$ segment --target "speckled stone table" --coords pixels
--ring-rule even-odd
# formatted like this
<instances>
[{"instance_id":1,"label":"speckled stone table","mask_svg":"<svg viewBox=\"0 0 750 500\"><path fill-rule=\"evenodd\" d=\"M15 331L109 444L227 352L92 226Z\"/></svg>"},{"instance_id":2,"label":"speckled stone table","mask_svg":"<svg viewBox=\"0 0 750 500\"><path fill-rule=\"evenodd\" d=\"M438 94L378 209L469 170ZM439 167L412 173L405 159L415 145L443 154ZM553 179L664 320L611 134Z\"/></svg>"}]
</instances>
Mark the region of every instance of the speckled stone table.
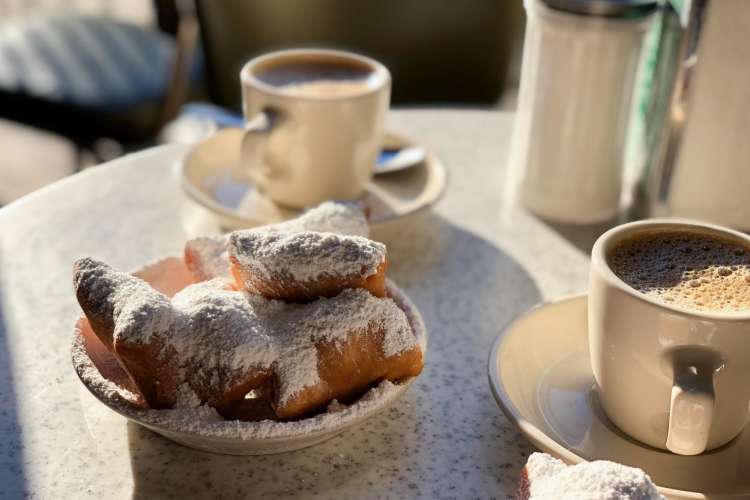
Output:
<instances>
[{"instance_id":1,"label":"speckled stone table","mask_svg":"<svg viewBox=\"0 0 750 500\"><path fill-rule=\"evenodd\" d=\"M389 245L392 278L404 288L423 313L431 337L424 372L397 406L324 444L298 452L260 457L217 456L181 447L131 423L99 404L81 385L70 365L69 350L73 322L79 313L71 285L71 262L79 256L93 255L126 270L161 255L179 252L187 235L180 218L180 198L171 167L187 147L167 146L136 154L58 182L0 210L0 498L78 498L509 498L516 488L519 470L532 448L500 413L488 389L486 366L490 345L504 324L539 301L586 289L587 255L556 230L514 206L506 198L506 158L513 117L496 111L393 111L389 127L414 137L436 152L449 168L450 184L446 195L430 213L379 229L377 235Z\"/></svg>"}]
</instances>

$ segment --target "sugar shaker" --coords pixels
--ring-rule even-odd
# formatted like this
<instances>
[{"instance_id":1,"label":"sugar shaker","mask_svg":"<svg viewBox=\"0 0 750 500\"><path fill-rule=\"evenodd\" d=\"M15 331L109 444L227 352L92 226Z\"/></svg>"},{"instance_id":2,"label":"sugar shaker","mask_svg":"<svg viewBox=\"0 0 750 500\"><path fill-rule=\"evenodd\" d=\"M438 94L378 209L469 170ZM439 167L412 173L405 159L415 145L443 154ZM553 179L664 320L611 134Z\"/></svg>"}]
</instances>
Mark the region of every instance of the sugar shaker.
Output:
<instances>
[{"instance_id":1,"label":"sugar shaker","mask_svg":"<svg viewBox=\"0 0 750 500\"><path fill-rule=\"evenodd\" d=\"M541 217L561 222L585 224L605 220L615 215L619 210L628 126L631 113L631 103L644 40L658 6L656 0L524 0L527 19L518 108L510 157L511 183L521 204Z\"/></svg>"}]
</instances>

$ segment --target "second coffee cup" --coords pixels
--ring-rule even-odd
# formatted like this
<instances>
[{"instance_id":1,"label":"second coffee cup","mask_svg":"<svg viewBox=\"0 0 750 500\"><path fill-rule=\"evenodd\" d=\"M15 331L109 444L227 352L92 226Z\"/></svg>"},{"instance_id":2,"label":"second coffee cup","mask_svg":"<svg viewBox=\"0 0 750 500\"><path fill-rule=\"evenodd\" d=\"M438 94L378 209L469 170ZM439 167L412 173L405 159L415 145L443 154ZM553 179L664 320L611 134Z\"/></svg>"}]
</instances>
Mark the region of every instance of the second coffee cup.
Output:
<instances>
[{"instance_id":1,"label":"second coffee cup","mask_svg":"<svg viewBox=\"0 0 750 500\"><path fill-rule=\"evenodd\" d=\"M594 245L592 252L588 314L590 356L599 399L606 414L622 431L643 443L684 455L694 455L725 444L742 431L749 421L750 382L750 236L709 224L660 220L649 220L622 225L603 234Z\"/></svg>"},{"instance_id":2,"label":"second coffee cup","mask_svg":"<svg viewBox=\"0 0 750 500\"><path fill-rule=\"evenodd\" d=\"M385 116L389 106L391 79L388 70L381 64L369 58L346 52L317 49L299 49L274 52L252 59L240 70L246 130L242 148L242 163L261 192L277 203L294 208L303 208L330 199L356 199L362 195L372 175L375 163L381 148Z\"/></svg>"}]
</instances>

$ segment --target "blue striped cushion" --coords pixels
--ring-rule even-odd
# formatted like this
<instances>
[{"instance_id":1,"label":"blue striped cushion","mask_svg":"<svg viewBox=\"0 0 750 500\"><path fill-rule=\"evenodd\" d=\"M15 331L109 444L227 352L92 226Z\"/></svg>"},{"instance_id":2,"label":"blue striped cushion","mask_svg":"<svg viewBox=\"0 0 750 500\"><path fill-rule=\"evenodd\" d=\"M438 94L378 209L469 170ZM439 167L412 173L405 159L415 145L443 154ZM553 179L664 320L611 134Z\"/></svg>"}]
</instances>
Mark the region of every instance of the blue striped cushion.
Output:
<instances>
[{"instance_id":1,"label":"blue striped cushion","mask_svg":"<svg viewBox=\"0 0 750 500\"><path fill-rule=\"evenodd\" d=\"M148 31L135 26L100 18L71 16L25 19L0 23L0 91L23 94L37 98L80 107L111 111L147 102L157 102L164 97L168 85L175 46L174 40L163 33ZM195 78L200 72L199 63L191 71Z\"/></svg>"}]
</instances>

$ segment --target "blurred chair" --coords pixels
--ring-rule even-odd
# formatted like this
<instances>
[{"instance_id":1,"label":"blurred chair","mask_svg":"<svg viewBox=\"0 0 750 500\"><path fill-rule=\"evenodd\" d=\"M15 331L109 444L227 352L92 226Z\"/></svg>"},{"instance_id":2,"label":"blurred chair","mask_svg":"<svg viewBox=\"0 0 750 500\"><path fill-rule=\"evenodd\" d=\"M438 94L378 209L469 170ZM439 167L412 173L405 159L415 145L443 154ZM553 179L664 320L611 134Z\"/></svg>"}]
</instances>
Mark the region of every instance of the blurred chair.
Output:
<instances>
[{"instance_id":1,"label":"blurred chair","mask_svg":"<svg viewBox=\"0 0 750 500\"><path fill-rule=\"evenodd\" d=\"M164 123L174 117L187 95L189 86L200 81L202 73L200 57L194 57L199 28L189 2L154 0L154 4L162 26L172 27L174 34L118 21L107 17L73 14L68 11L46 15L35 12L31 3L22 5L21 15L5 16L0 24L0 117L57 133L74 141L78 147L91 149L93 141L103 137L127 144L152 139Z\"/></svg>"},{"instance_id":2,"label":"blurred chair","mask_svg":"<svg viewBox=\"0 0 750 500\"><path fill-rule=\"evenodd\" d=\"M276 49L305 46L347 49L368 55L385 63L393 75L392 101L397 104L442 103L491 104L500 98L511 56L515 32L522 21L521 1L493 0L473 0L469 2L422 0L372 0L360 1L338 0L196 0L207 67L208 89L213 103L240 110L239 69L250 57Z\"/></svg>"}]
</instances>

